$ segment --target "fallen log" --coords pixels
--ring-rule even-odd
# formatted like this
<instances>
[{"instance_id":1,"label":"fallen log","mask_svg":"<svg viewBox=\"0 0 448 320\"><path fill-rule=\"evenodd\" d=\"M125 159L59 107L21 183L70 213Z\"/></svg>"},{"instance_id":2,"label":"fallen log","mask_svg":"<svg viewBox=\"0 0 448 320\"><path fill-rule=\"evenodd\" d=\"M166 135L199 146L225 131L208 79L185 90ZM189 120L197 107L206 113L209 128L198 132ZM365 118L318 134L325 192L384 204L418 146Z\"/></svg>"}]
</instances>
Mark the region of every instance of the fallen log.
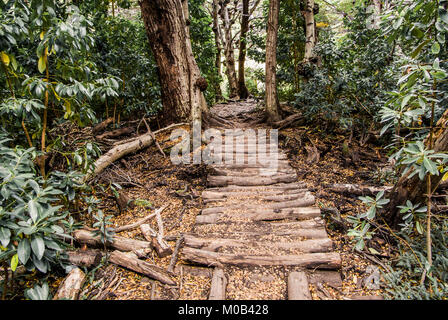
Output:
<instances>
[{"instance_id":1,"label":"fallen log","mask_svg":"<svg viewBox=\"0 0 448 320\"><path fill-rule=\"evenodd\" d=\"M85 180L87 180L93 176L97 175L100 173L112 163L128 154L138 151L147 147L151 145L154 141L151 134L145 134L132 141L126 144L121 144L114 147L95 161L94 165L96 170L91 174L86 176Z\"/></svg>"},{"instance_id":2,"label":"fallen log","mask_svg":"<svg viewBox=\"0 0 448 320\"><path fill-rule=\"evenodd\" d=\"M113 123L114 119L115 118L111 117L94 126L92 130L92 134L95 135L100 132L104 130L110 123Z\"/></svg>"},{"instance_id":3,"label":"fallen log","mask_svg":"<svg viewBox=\"0 0 448 320\"><path fill-rule=\"evenodd\" d=\"M109 261L113 263L139 273L143 274L151 278L159 281L165 284L171 285L175 285L177 282L173 281L166 271L159 267L142 260L140 260L132 255L122 252L115 250L110 254Z\"/></svg>"},{"instance_id":4,"label":"fallen log","mask_svg":"<svg viewBox=\"0 0 448 320\"><path fill-rule=\"evenodd\" d=\"M305 272L291 272L288 277L288 300L312 300L308 282Z\"/></svg>"},{"instance_id":5,"label":"fallen log","mask_svg":"<svg viewBox=\"0 0 448 320\"><path fill-rule=\"evenodd\" d=\"M215 268L213 274L211 283L211 287L209 296L209 300L225 300L226 294L227 279L224 274L223 270L218 268Z\"/></svg>"},{"instance_id":6,"label":"fallen log","mask_svg":"<svg viewBox=\"0 0 448 320\"><path fill-rule=\"evenodd\" d=\"M242 247L261 248L266 247L286 250L295 249L305 253L324 252L328 252L332 250L333 246L332 240L328 238L307 240L292 242L275 242L275 243L264 241L251 241L236 239L206 238L202 238L191 235L184 235L185 246L188 247L210 251L216 251L223 247L227 247L244 248Z\"/></svg>"},{"instance_id":7,"label":"fallen log","mask_svg":"<svg viewBox=\"0 0 448 320\"><path fill-rule=\"evenodd\" d=\"M220 267L223 265L248 266L280 266L284 265L289 266L299 266L309 268L334 269L340 268L341 264L341 258L339 253L329 252L331 253L307 253L299 255L260 255L260 256L236 254L218 253L205 250L184 247L182 252L185 260L203 265Z\"/></svg>"},{"instance_id":8,"label":"fallen log","mask_svg":"<svg viewBox=\"0 0 448 320\"><path fill-rule=\"evenodd\" d=\"M153 248L150 242L131 239L123 237L118 236L114 236L113 241L106 243L107 246L121 251L131 251L148 248ZM91 231L82 229L80 230L76 230L73 235L76 241L81 244L85 244L91 247L103 247L103 243L101 241L100 236L95 236Z\"/></svg>"},{"instance_id":9,"label":"fallen log","mask_svg":"<svg viewBox=\"0 0 448 320\"><path fill-rule=\"evenodd\" d=\"M101 251L97 250L77 250L75 251L66 251L65 253L67 257L67 258L63 260L66 260L72 264L77 266L80 267L85 267L90 268L96 266L100 263L102 256L102 255Z\"/></svg>"},{"instance_id":10,"label":"fallen log","mask_svg":"<svg viewBox=\"0 0 448 320\"><path fill-rule=\"evenodd\" d=\"M368 196L376 195L378 192L383 191L387 192L392 190L392 187L387 186L379 187L370 186L366 186L355 184L330 184L325 187L334 192L349 195L354 195L361 196L370 195Z\"/></svg>"},{"instance_id":11,"label":"fallen log","mask_svg":"<svg viewBox=\"0 0 448 320\"><path fill-rule=\"evenodd\" d=\"M114 138L114 137L118 137L122 135L129 134L134 132L134 128L130 127L125 127L127 128L121 128L110 131L97 136L96 138L100 140Z\"/></svg>"},{"instance_id":12,"label":"fallen log","mask_svg":"<svg viewBox=\"0 0 448 320\"><path fill-rule=\"evenodd\" d=\"M86 275L82 270L78 268L73 268L70 272L60 285L53 299L54 300L78 300L80 292L84 283L86 279Z\"/></svg>"}]
</instances>

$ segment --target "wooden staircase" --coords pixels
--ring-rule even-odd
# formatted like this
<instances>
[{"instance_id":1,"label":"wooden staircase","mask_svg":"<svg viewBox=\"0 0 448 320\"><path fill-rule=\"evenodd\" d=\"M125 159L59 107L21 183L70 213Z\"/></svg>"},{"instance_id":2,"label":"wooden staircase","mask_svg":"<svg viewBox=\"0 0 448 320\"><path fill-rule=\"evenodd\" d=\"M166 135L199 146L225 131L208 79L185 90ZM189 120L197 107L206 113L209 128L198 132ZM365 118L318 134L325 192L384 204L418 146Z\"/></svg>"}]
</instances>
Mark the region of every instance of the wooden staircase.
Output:
<instances>
[{"instance_id":1,"label":"wooden staircase","mask_svg":"<svg viewBox=\"0 0 448 320\"><path fill-rule=\"evenodd\" d=\"M231 288L227 285L232 281L236 284L240 280L232 280L235 273L245 274L243 282L260 273L269 273L275 269L280 277L266 277L274 282L279 279L287 283L280 289L284 298L293 299L311 299L308 285L313 280L315 270L338 270L341 266L341 258L339 253L333 252L333 244L327 233L319 208L315 206L315 198L299 180L294 170L289 164L285 153L278 151L278 169L266 175L267 165L264 161L249 164L248 158L254 156L253 149L239 150L230 152L221 152L223 163L211 165L208 180L208 188L201 194L206 207L196 219L195 226L191 233L184 235L183 259L191 263L215 267L209 299L222 299L240 297L251 299L235 292L236 285ZM268 290L270 286L269 281L261 281L253 290ZM237 163L229 161L235 157L245 158L245 163ZM256 299L272 297L260 293L252 296ZM334 271L330 278L339 277L338 271ZM239 286L248 289L250 284L243 285Z\"/></svg>"}]
</instances>

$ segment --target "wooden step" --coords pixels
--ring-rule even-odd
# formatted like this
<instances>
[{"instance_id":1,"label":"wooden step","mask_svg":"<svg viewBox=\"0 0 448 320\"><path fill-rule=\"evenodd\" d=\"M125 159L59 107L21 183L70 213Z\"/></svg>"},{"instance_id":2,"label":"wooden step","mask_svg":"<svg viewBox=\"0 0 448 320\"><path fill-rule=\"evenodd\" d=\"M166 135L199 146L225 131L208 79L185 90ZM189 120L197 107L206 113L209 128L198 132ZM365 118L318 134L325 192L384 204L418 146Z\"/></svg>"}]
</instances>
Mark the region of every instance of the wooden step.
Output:
<instances>
[{"instance_id":1,"label":"wooden step","mask_svg":"<svg viewBox=\"0 0 448 320\"><path fill-rule=\"evenodd\" d=\"M318 217L320 216L320 209L315 207L303 207L299 208L271 209L262 209L258 210L248 209L241 213L240 211L236 212L229 211L225 212L214 213L198 215L196 218L196 223L201 224L205 224L216 223L219 221L224 219L229 220L229 218L235 217L249 220L254 221L271 221L289 219L299 220L303 220Z\"/></svg>"},{"instance_id":2,"label":"wooden step","mask_svg":"<svg viewBox=\"0 0 448 320\"><path fill-rule=\"evenodd\" d=\"M209 196L202 201L205 203L216 202L223 201L229 199L243 199L247 201L248 198L255 198L254 200L266 201L279 202L294 200L302 198L306 193L306 189L301 192L290 193L278 195L280 194L265 193L265 195L261 195L260 193L254 193L250 194L246 193L233 193L226 195L227 194L217 193L214 198L213 196Z\"/></svg>"},{"instance_id":3,"label":"wooden step","mask_svg":"<svg viewBox=\"0 0 448 320\"><path fill-rule=\"evenodd\" d=\"M221 228L225 230L217 232L219 229L213 232L209 231L205 232L200 226L194 228L194 232L201 235L208 236L214 238L236 238L253 239L266 238L267 236L278 237L288 237L299 238L303 240L310 239L323 239L328 238L327 232L324 228L287 230L274 231L270 232L258 231L237 231L224 228Z\"/></svg>"},{"instance_id":4,"label":"wooden step","mask_svg":"<svg viewBox=\"0 0 448 320\"><path fill-rule=\"evenodd\" d=\"M277 174L279 175L264 177L260 176L256 177L251 177L225 176L209 176L207 180L209 186L215 187L218 186L226 186L230 185L245 186L263 186L275 184L280 183L288 183L297 181L297 174Z\"/></svg>"},{"instance_id":5,"label":"wooden step","mask_svg":"<svg viewBox=\"0 0 448 320\"><path fill-rule=\"evenodd\" d=\"M309 193L305 193L300 199L290 200L291 201L274 202L251 204L242 203L231 205L219 206L206 208L201 211L202 215L221 213L231 212L236 210L243 211L246 213L251 212L263 212L270 209L274 210L278 210L292 208L311 207L315 202L315 198Z\"/></svg>"},{"instance_id":6,"label":"wooden step","mask_svg":"<svg viewBox=\"0 0 448 320\"><path fill-rule=\"evenodd\" d=\"M295 182L293 183L280 183L272 185L264 186L243 186L231 185L219 187L208 188L205 192L247 192L270 191L286 191L291 190L302 189L306 187L306 184L302 183Z\"/></svg>"},{"instance_id":7,"label":"wooden step","mask_svg":"<svg viewBox=\"0 0 448 320\"><path fill-rule=\"evenodd\" d=\"M182 248L183 259L203 265L214 266L219 267L223 265L248 266L298 266L307 268L336 269L341 267L341 258L339 253L329 252L331 253L306 253L298 255L245 255L220 253L187 247Z\"/></svg>"},{"instance_id":8,"label":"wooden step","mask_svg":"<svg viewBox=\"0 0 448 320\"><path fill-rule=\"evenodd\" d=\"M269 241L249 241L237 239L208 238L204 237L200 237L186 234L184 238L185 247L191 247L193 248L211 251L217 251L223 247L242 248L255 248L261 252L265 248L280 250L290 250L294 249L304 253L325 252L331 251L333 247L333 242L329 238L305 240L293 242L277 242L273 243Z\"/></svg>"}]
</instances>

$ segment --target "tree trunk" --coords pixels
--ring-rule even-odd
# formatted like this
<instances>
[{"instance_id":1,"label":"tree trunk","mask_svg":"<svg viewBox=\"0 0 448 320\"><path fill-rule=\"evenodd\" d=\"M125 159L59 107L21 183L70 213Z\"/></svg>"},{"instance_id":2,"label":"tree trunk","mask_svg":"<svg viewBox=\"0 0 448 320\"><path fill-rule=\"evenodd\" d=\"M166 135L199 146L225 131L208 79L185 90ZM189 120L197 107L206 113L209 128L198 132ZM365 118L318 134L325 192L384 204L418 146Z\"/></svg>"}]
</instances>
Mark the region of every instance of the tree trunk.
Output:
<instances>
[{"instance_id":1,"label":"tree trunk","mask_svg":"<svg viewBox=\"0 0 448 320\"><path fill-rule=\"evenodd\" d=\"M202 92L206 87L205 79L200 76L200 72L193 55L188 28L188 0L143 0L139 2L150 46L157 63L162 95L164 121L177 121L182 120L201 121L201 111L206 113L206 105Z\"/></svg>"},{"instance_id":2,"label":"tree trunk","mask_svg":"<svg viewBox=\"0 0 448 320\"><path fill-rule=\"evenodd\" d=\"M249 93L245 83L245 67L246 51L247 41L246 37L249 30L249 20L250 16L249 11L249 0L243 0L243 4L241 24L241 30L239 48L238 71L238 91L240 99L248 99Z\"/></svg>"},{"instance_id":3,"label":"tree trunk","mask_svg":"<svg viewBox=\"0 0 448 320\"><path fill-rule=\"evenodd\" d=\"M426 189L426 179L420 180L416 174L411 179L407 179L413 170L410 170L408 173L400 178L390 193L390 198L391 200L386 211L386 221L395 227L402 221L398 206L405 204L406 200L410 200L413 204L425 202L427 190ZM446 152L448 149L448 108L437 123L437 128L434 132L433 138L434 144L433 150L437 152ZM434 187L438 185L441 181L443 174L439 174L438 176L431 176L431 182ZM429 143L428 137L425 142L426 147Z\"/></svg>"},{"instance_id":4,"label":"tree trunk","mask_svg":"<svg viewBox=\"0 0 448 320\"><path fill-rule=\"evenodd\" d=\"M232 30L232 23L230 19L228 5L229 1L220 1L220 14L222 22L224 33L223 41L224 47L226 70L226 74L228 79L230 92L229 94L230 98L234 98L238 97L238 82L236 74L235 61L234 54Z\"/></svg>"},{"instance_id":5,"label":"tree trunk","mask_svg":"<svg viewBox=\"0 0 448 320\"><path fill-rule=\"evenodd\" d=\"M221 76L221 55L222 49L220 41L220 32L218 16L218 0L213 0L212 7L213 28L212 29L214 33L215 37L216 54L215 63L216 72L219 79ZM219 81L215 81L215 99L217 102L223 99L222 93Z\"/></svg>"},{"instance_id":6,"label":"tree trunk","mask_svg":"<svg viewBox=\"0 0 448 320\"><path fill-rule=\"evenodd\" d=\"M304 58L304 63L309 63L314 55L314 49L316 42L316 32L314 16L314 12L315 0L306 0L306 5L305 10L303 13L305 19L306 35L305 51Z\"/></svg>"},{"instance_id":7,"label":"tree trunk","mask_svg":"<svg viewBox=\"0 0 448 320\"><path fill-rule=\"evenodd\" d=\"M278 27L280 4L280 0L271 0L269 6L269 11L267 31L266 50L266 94L266 114L268 123L276 122L280 120L279 109L279 104L277 92L276 69L277 59L276 55L278 31Z\"/></svg>"}]
</instances>

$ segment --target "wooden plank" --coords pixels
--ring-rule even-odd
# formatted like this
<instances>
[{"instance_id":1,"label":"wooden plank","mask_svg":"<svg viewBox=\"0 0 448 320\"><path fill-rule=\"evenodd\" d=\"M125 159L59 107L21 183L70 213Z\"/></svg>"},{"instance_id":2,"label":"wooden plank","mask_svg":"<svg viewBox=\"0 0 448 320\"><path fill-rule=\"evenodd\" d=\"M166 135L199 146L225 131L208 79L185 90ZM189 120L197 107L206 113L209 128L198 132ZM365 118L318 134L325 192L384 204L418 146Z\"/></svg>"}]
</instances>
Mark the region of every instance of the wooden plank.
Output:
<instances>
[{"instance_id":1,"label":"wooden plank","mask_svg":"<svg viewBox=\"0 0 448 320\"><path fill-rule=\"evenodd\" d=\"M204 237L200 237L193 235L184 235L185 246L211 251L217 251L221 248L225 247L246 248L260 248L261 251L263 248L276 248L286 250L295 249L305 253L322 252L328 252L332 250L333 246L332 240L328 238L307 240L292 242L277 242L273 243L269 241L249 241L237 239L208 238Z\"/></svg>"},{"instance_id":2,"label":"wooden plank","mask_svg":"<svg viewBox=\"0 0 448 320\"><path fill-rule=\"evenodd\" d=\"M281 174L273 176L261 176L251 177L225 176L208 176L207 180L208 186L225 186L229 185L246 186L261 186L270 185L278 183L286 183L293 182L297 181L297 174Z\"/></svg>"},{"instance_id":3,"label":"wooden plank","mask_svg":"<svg viewBox=\"0 0 448 320\"><path fill-rule=\"evenodd\" d=\"M215 268L213 274L211 283L211 287L210 291L209 300L225 300L226 294L227 279L224 274L223 270L219 268Z\"/></svg>"},{"instance_id":4,"label":"wooden plank","mask_svg":"<svg viewBox=\"0 0 448 320\"><path fill-rule=\"evenodd\" d=\"M206 208L201 211L201 214L205 215L210 214L223 213L230 212L234 210L249 212L254 213L265 212L265 210L272 210L275 212L282 209L295 209L303 207L307 207L312 206L315 202L315 197L308 193L304 195L301 199L299 199L288 201L267 203L255 204L239 204L223 206L219 206Z\"/></svg>"},{"instance_id":5,"label":"wooden plank","mask_svg":"<svg viewBox=\"0 0 448 320\"><path fill-rule=\"evenodd\" d=\"M302 271L303 272L291 272L288 277L288 300L312 300L308 282L306 274Z\"/></svg>"},{"instance_id":6,"label":"wooden plank","mask_svg":"<svg viewBox=\"0 0 448 320\"><path fill-rule=\"evenodd\" d=\"M196 224L213 224L218 223L222 219L220 218L236 216L242 218L248 219L254 221L271 221L289 219L303 220L315 218L320 216L320 209L316 207L303 207L301 208L289 208L277 210L278 209L262 209L257 212L251 209L245 210L242 214L240 211L236 212L217 213L203 214L196 216Z\"/></svg>"},{"instance_id":7,"label":"wooden plank","mask_svg":"<svg viewBox=\"0 0 448 320\"><path fill-rule=\"evenodd\" d=\"M233 254L219 253L187 247L185 247L182 252L185 260L204 265L221 267L222 265L251 266L299 266L308 268L337 269L341 267L341 258L339 253L309 253L298 255L259 255L261 256Z\"/></svg>"}]
</instances>

